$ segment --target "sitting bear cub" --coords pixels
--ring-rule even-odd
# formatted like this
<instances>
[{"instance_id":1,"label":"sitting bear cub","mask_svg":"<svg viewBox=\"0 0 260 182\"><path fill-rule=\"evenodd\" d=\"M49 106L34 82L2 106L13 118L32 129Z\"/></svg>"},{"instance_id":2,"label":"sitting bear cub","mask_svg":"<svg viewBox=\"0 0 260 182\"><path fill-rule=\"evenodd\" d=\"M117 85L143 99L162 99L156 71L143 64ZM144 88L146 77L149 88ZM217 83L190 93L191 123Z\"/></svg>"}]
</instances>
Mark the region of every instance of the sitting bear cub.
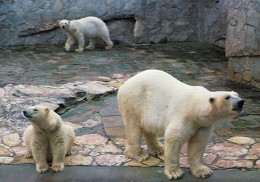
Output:
<instances>
[{"instance_id":1,"label":"sitting bear cub","mask_svg":"<svg viewBox=\"0 0 260 182\"><path fill-rule=\"evenodd\" d=\"M140 161L145 160L150 156L141 150L141 139L143 135L148 148L149 155L155 156L164 153L165 165L164 173L170 179L176 179L181 178L184 174L179 164L179 153L182 145L188 140L188 157L191 173L195 176L205 178L209 176L213 173L211 169L203 165L202 160L204 151L214 123L224 120L234 115L243 110L244 101L240 98L236 92L228 92L222 91L212 92L201 86L191 86L181 82L165 72L158 70L148 70L140 73L131 78L120 87L118 93L118 100L119 108L125 123L127 143L126 144L126 153L127 157ZM164 134L165 137L164 146L158 142L157 134Z\"/></svg>"},{"instance_id":2,"label":"sitting bear cub","mask_svg":"<svg viewBox=\"0 0 260 182\"><path fill-rule=\"evenodd\" d=\"M37 172L46 172L49 168L47 160L52 160L51 170L55 172L63 171L64 167L64 163L65 155L70 155L73 142L74 142L75 138L74 130L70 126L65 124L62 120L59 115L52 110L43 106L33 106L22 112L24 116L30 121L32 125L27 128L24 132L23 139L24 140L27 152L26 157L27 158L33 157L36 163L36 168Z\"/></svg>"},{"instance_id":3,"label":"sitting bear cub","mask_svg":"<svg viewBox=\"0 0 260 182\"><path fill-rule=\"evenodd\" d=\"M85 38L89 38L90 42L86 49L94 49L95 47L95 43L98 38L103 40L107 45L106 49L108 49L112 48L113 44L111 40L110 39L109 31L106 25L101 19L94 17L87 17L77 20L71 20L73 21L65 20L61 20L59 23L61 28L68 34L68 38L66 43L65 45L66 51L70 51L70 47L75 43L76 39L78 43L78 49L74 50L77 51L82 51L84 50L85 42Z\"/></svg>"}]
</instances>

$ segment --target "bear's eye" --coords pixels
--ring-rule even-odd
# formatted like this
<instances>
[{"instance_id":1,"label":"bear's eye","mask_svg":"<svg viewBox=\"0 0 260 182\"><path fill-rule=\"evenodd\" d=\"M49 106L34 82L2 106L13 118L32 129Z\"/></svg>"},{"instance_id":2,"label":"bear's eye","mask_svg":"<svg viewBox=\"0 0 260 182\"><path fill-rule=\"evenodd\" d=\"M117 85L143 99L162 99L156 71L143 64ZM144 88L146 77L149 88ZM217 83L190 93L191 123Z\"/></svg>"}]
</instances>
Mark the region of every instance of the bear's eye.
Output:
<instances>
[{"instance_id":1,"label":"bear's eye","mask_svg":"<svg viewBox=\"0 0 260 182\"><path fill-rule=\"evenodd\" d=\"M34 109L35 112L39 111L37 110L39 109Z\"/></svg>"},{"instance_id":2,"label":"bear's eye","mask_svg":"<svg viewBox=\"0 0 260 182\"><path fill-rule=\"evenodd\" d=\"M230 96L228 96L224 99L228 100L232 97Z\"/></svg>"}]
</instances>

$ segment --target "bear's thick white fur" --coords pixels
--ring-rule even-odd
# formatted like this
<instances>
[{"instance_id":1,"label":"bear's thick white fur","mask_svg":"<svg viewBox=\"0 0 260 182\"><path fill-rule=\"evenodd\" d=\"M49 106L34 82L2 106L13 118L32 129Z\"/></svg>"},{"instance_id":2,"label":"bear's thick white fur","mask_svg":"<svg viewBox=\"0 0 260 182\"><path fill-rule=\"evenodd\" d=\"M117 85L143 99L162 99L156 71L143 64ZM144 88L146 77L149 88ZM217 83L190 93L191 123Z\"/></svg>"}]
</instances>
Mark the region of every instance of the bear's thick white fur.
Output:
<instances>
[{"instance_id":1,"label":"bear's thick white fur","mask_svg":"<svg viewBox=\"0 0 260 182\"><path fill-rule=\"evenodd\" d=\"M23 112L26 118L30 121L32 125L27 128L24 132L23 138L27 151L26 158L33 157L36 163L36 168L37 172L46 172L49 168L47 160L52 160L51 170L55 172L63 171L64 167L64 163L65 155L70 155L73 142L74 142L75 138L74 130L70 126L65 124L62 120L59 115L52 110L43 106L32 106Z\"/></svg>"},{"instance_id":2,"label":"bear's thick white fur","mask_svg":"<svg viewBox=\"0 0 260 182\"><path fill-rule=\"evenodd\" d=\"M105 23L100 19L96 17L85 17L85 18L74 20L68 21L70 20L61 20L59 24L62 29L67 32L68 38L65 45L66 51L70 51L71 46L77 41L78 43L78 49L75 50L78 51L82 51L84 50L85 42L85 38L89 38L90 42L86 49L95 49L95 43L97 38L101 39L107 44L106 49L108 49L112 48L113 44L111 40L110 39L109 31Z\"/></svg>"},{"instance_id":3,"label":"bear's thick white fur","mask_svg":"<svg viewBox=\"0 0 260 182\"><path fill-rule=\"evenodd\" d=\"M126 146L126 153L127 157L140 161L147 159L150 156L141 150L141 138L143 136L147 144L149 154L155 156L164 153L165 157L165 167L164 172L169 179L176 179L181 178L184 174L179 164L179 152L183 144L187 141L189 145L188 156L190 165L190 169L193 175L204 178L212 175L212 170L202 164L202 157L214 123L225 119L241 111L243 108L244 101L240 99L237 93L220 91L218 92L212 92L201 86L191 86L179 81L167 73L159 70L148 70L140 73L131 78L119 88L118 95L118 100L119 108L125 122L127 143ZM157 134L164 134L165 137L164 146L158 142Z\"/></svg>"}]
</instances>

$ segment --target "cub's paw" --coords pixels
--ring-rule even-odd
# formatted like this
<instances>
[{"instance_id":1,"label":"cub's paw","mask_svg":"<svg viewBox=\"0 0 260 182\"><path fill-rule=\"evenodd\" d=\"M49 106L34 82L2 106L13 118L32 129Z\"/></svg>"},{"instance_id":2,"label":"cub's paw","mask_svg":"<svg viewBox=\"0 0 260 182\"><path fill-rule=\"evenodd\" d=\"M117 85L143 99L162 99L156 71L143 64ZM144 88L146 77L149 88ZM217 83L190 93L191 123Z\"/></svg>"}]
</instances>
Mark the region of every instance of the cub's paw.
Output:
<instances>
[{"instance_id":1,"label":"cub's paw","mask_svg":"<svg viewBox=\"0 0 260 182\"><path fill-rule=\"evenodd\" d=\"M25 158L28 159L32 158L32 156L33 158L32 153L28 152L27 154L26 152Z\"/></svg>"},{"instance_id":2,"label":"cub's paw","mask_svg":"<svg viewBox=\"0 0 260 182\"><path fill-rule=\"evenodd\" d=\"M126 156L129 158L136 160L140 162L145 160L149 158L149 155L146 153L141 151L139 152L133 152L135 153L131 152L127 152L126 150Z\"/></svg>"},{"instance_id":3,"label":"cub's paw","mask_svg":"<svg viewBox=\"0 0 260 182\"><path fill-rule=\"evenodd\" d=\"M66 156L68 156L72 155L72 152L70 151L69 150L66 154Z\"/></svg>"},{"instance_id":4,"label":"cub's paw","mask_svg":"<svg viewBox=\"0 0 260 182\"><path fill-rule=\"evenodd\" d=\"M177 168L169 167L165 167L164 172L165 175L170 179L176 179L174 180L182 178L184 175L184 173L182 169L178 167Z\"/></svg>"},{"instance_id":5,"label":"cub's paw","mask_svg":"<svg viewBox=\"0 0 260 182\"><path fill-rule=\"evenodd\" d=\"M37 172L42 173L44 173L48 171L49 167L47 164L36 164L36 168Z\"/></svg>"},{"instance_id":6,"label":"cub's paw","mask_svg":"<svg viewBox=\"0 0 260 182\"><path fill-rule=\"evenodd\" d=\"M51 166L51 170L54 172L58 172L63 170L64 168L64 163L60 163L58 164L54 164Z\"/></svg>"},{"instance_id":7,"label":"cub's paw","mask_svg":"<svg viewBox=\"0 0 260 182\"><path fill-rule=\"evenodd\" d=\"M150 155L155 157L164 153L164 149L163 145L159 145L151 149L148 149L149 156Z\"/></svg>"},{"instance_id":8,"label":"cub's paw","mask_svg":"<svg viewBox=\"0 0 260 182\"><path fill-rule=\"evenodd\" d=\"M195 176L199 178L206 178L212 175L213 173L213 171L209 168L206 166L202 165L196 168L191 168L191 173Z\"/></svg>"}]
</instances>

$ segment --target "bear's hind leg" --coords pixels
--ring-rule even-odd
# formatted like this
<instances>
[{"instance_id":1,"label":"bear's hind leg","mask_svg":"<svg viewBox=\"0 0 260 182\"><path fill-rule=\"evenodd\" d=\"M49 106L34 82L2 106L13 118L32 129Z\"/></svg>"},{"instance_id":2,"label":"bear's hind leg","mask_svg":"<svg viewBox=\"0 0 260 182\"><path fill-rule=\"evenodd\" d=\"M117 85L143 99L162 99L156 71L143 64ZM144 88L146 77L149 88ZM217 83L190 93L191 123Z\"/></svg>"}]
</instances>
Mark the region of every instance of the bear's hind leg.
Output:
<instances>
[{"instance_id":1,"label":"bear's hind leg","mask_svg":"<svg viewBox=\"0 0 260 182\"><path fill-rule=\"evenodd\" d=\"M95 46L96 40L92 38L93 39L90 39L89 45L85 48L90 50L95 48Z\"/></svg>"},{"instance_id":2,"label":"bear's hind leg","mask_svg":"<svg viewBox=\"0 0 260 182\"><path fill-rule=\"evenodd\" d=\"M148 154L143 151L142 150L141 145L142 131L139 125L135 125L136 118L131 118L131 120L125 120L126 126L126 137L127 139L126 150L125 152L127 157L130 158L140 161L146 160L149 156Z\"/></svg>"},{"instance_id":3,"label":"bear's hind leg","mask_svg":"<svg viewBox=\"0 0 260 182\"><path fill-rule=\"evenodd\" d=\"M104 36L100 38L107 44L106 49L111 49L113 47L113 43L108 36Z\"/></svg>"},{"instance_id":4,"label":"bear's hind leg","mask_svg":"<svg viewBox=\"0 0 260 182\"><path fill-rule=\"evenodd\" d=\"M153 156L157 156L164 153L164 148L162 144L158 141L158 137L157 134L150 133L148 132L144 132L144 137L147 145L148 151L149 154Z\"/></svg>"},{"instance_id":5,"label":"bear's hind leg","mask_svg":"<svg viewBox=\"0 0 260 182\"><path fill-rule=\"evenodd\" d=\"M204 128L200 128L194 136L189 140L188 149L188 158L189 160L191 173L195 176L201 178L206 178L212 175L213 173L213 171L209 168L206 166L202 164L203 155L209 138L212 130L212 127L206 127Z\"/></svg>"}]
</instances>

